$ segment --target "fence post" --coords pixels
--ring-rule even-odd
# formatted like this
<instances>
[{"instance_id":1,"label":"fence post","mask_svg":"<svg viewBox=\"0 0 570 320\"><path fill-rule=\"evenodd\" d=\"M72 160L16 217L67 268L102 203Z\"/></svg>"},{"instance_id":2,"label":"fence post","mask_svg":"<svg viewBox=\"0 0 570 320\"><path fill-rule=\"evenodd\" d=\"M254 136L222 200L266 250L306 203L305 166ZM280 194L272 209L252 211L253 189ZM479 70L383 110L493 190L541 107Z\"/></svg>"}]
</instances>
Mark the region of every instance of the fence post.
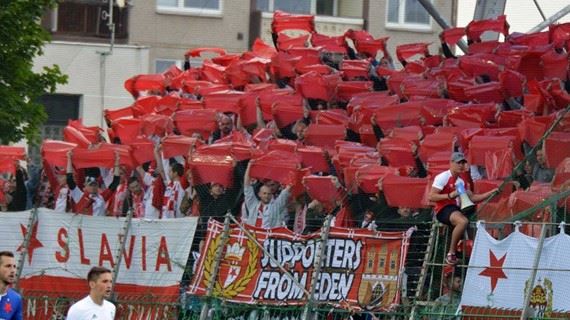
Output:
<instances>
[{"instance_id":1,"label":"fence post","mask_svg":"<svg viewBox=\"0 0 570 320\"><path fill-rule=\"evenodd\" d=\"M228 211L225 216L223 233L220 245L217 249L213 268L212 277L209 282L206 292L206 299L210 298L212 294L219 270L225 245L229 238L230 227L231 213ZM204 301L200 315L200 320L205 320L208 318L209 310L209 305L208 300Z\"/></svg>"},{"instance_id":2,"label":"fence post","mask_svg":"<svg viewBox=\"0 0 570 320\"><path fill-rule=\"evenodd\" d=\"M17 265L16 280L15 279L14 289L19 292L20 289L19 284L19 280L23 271L23 269L27 253L27 251L31 238L33 232L32 231L34 225L37 221L38 217L38 209L39 208L35 207L31 210L28 222L25 236L24 240Z\"/></svg>"},{"instance_id":3,"label":"fence post","mask_svg":"<svg viewBox=\"0 0 570 320\"><path fill-rule=\"evenodd\" d=\"M115 289L120 267L125 250L125 246L126 240L130 231L131 224L134 210L129 208L122 230L122 233L118 235L119 237L119 248L115 257L116 264L113 267L113 273L111 293L112 300L116 302L116 294Z\"/></svg>"},{"instance_id":4,"label":"fence post","mask_svg":"<svg viewBox=\"0 0 570 320\"><path fill-rule=\"evenodd\" d=\"M532 293L532 289L534 285L542 251L543 247L544 239L546 234L546 230L547 224L543 223L542 225L540 238L535 255L531 276L529 289L526 293L520 319L523 320L527 319L528 307L530 298Z\"/></svg>"},{"instance_id":5,"label":"fence post","mask_svg":"<svg viewBox=\"0 0 570 320\"><path fill-rule=\"evenodd\" d=\"M329 214L325 219L323 226L321 230L321 244L315 258L314 265L314 270L311 281L310 294L304 309L302 319L305 320L309 320L310 315L316 289L316 286L320 276L322 263L324 257L330 231L332 215Z\"/></svg>"}]
</instances>

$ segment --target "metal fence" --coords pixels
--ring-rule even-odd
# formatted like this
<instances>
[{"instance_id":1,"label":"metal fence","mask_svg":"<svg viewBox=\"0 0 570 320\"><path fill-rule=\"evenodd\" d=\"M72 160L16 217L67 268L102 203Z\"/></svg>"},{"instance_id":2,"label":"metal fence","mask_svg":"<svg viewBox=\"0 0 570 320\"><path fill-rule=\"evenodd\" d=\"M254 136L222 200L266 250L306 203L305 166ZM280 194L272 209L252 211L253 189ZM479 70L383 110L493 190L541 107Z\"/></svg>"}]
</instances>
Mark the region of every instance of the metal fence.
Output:
<instances>
[{"instance_id":1,"label":"metal fence","mask_svg":"<svg viewBox=\"0 0 570 320\"><path fill-rule=\"evenodd\" d=\"M435 301L445 293L443 278L446 266L444 261L450 236L450 229L432 220L411 220L383 221L378 224L381 231L405 230L413 226L417 227L411 238L403 279L401 304L388 312L371 312L359 310L336 309L324 304L308 301L306 306L271 306L230 303L212 295L204 297L191 296L187 292L187 287L192 276L192 267L195 261L192 254L184 267L186 271L181 283L179 299L175 301L165 302L150 293L143 295L137 293L129 294L114 294L113 299L117 306L118 319L132 319L132 314L145 314L148 319L287 319L459 319L456 314L458 301L451 300L445 306ZM85 291L69 296L54 297L53 292L27 291L23 293L25 300L25 313L28 319L63 319L69 306L84 295ZM551 222L520 222L521 228L531 236L543 238L556 233L560 222L566 219L568 210L560 201L568 198L568 192L562 192L524 212L529 215L549 207ZM490 312L485 309L471 308L462 312L461 319L521 319L521 311L503 310ZM487 223L487 230L500 240L514 229L512 221ZM27 232L19 260L18 278L31 242L31 232ZM464 278L468 268L468 261L466 255L460 255L460 262L453 272ZM125 252L125 242L122 241L120 250L114 253L117 262ZM552 313L550 318L540 319L568 319L568 315ZM29 220L26 230L32 230L35 220L33 213ZM128 218L123 226L123 233L127 233L131 223ZM193 249L197 251L198 245L203 238L197 237L194 241ZM121 271L118 262L113 274L116 278ZM570 277L570 270L558 270L565 273ZM208 224L204 219L200 219L198 224ZM514 218L525 218L520 213ZM472 234L468 233L468 237L472 238Z\"/></svg>"}]
</instances>

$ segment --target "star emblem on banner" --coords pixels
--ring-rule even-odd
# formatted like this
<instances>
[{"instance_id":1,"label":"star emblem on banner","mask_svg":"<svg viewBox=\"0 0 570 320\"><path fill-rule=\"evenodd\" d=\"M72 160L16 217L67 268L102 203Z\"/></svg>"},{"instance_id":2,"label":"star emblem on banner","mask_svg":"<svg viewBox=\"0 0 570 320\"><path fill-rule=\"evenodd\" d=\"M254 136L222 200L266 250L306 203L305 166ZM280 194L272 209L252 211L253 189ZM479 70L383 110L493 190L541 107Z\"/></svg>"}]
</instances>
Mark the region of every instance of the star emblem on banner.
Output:
<instances>
[{"instance_id":1,"label":"star emblem on banner","mask_svg":"<svg viewBox=\"0 0 570 320\"><path fill-rule=\"evenodd\" d=\"M43 247L43 245L39 240L37 237L38 227L38 223L37 221L33 224L32 229L32 233L30 239L27 250L28 258L29 265L31 265L33 257L33 253L35 249L42 247ZM21 224L20 224L23 237L25 239L27 232L27 227ZM19 251L23 250L24 246L24 240L21 245L18 247L17 251Z\"/></svg>"},{"instance_id":2,"label":"star emblem on banner","mask_svg":"<svg viewBox=\"0 0 570 320\"><path fill-rule=\"evenodd\" d=\"M491 281L491 292L494 292L499 279L506 279L508 278L503 270L503 265L506 259L507 253L502 257L498 260L493 251L489 250L490 266L484 269L479 275L489 277Z\"/></svg>"}]
</instances>

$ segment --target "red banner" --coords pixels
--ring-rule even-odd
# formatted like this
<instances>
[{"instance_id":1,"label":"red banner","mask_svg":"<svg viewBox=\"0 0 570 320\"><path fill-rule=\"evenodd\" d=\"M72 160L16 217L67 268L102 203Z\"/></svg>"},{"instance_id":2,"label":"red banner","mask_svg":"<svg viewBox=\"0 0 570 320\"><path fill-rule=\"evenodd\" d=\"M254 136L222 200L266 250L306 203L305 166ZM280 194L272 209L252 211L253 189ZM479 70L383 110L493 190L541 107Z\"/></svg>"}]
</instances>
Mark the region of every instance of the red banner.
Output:
<instances>
[{"instance_id":1,"label":"red banner","mask_svg":"<svg viewBox=\"0 0 570 320\"><path fill-rule=\"evenodd\" d=\"M235 226L230 228L228 242L222 244L223 224L210 220L206 243L198 264L197 271L190 287L190 294L205 295L207 286L215 278L213 295L232 302L253 304L280 305L303 305L308 301L307 293L310 289L319 248L320 232L307 235L296 234L285 228L264 229L251 226L245 226L251 234L255 234L255 241L246 237L241 229ZM375 232L361 229L357 230L333 227L330 231L328 242L324 250L323 264L316 285L314 300L321 304L343 305L370 310L385 310L400 302L399 286L401 273L403 269L411 232ZM216 252L221 244L224 249L218 274L213 275ZM283 272L278 265L284 266L291 274L292 278ZM262 245L266 252L276 258L272 260L256 242Z\"/></svg>"}]
</instances>

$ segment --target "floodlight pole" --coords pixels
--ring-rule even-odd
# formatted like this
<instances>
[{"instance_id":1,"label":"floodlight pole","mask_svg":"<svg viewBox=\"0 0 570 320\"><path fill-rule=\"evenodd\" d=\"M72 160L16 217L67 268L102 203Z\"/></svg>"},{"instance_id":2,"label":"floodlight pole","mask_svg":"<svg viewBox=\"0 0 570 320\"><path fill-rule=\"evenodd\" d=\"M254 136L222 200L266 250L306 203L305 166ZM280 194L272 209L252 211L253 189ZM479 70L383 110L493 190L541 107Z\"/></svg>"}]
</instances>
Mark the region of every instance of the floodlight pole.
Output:
<instances>
[{"instance_id":1,"label":"floodlight pole","mask_svg":"<svg viewBox=\"0 0 570 320\"><path fill-rule=\"evenodd\" d=\"M570 13L570 5L567 5L567 6L563 8L559 11L533 28L526 33L533 33L538 32L542 30L563 17L569 13ZM418 1L422 2L422 0Z\"/></svg>"},{"instance_id":2,"label":"floodlight pole","mask_svg":"<svg viewBox=\"0 0 570 320\"><path fill-rule=\"evenodd\" d=\"M441 16L430 0L418 0L418 1L434 19L444 30L452 27L450 25L445 18ZM457 45L464 53L468 53L468 47L465 41L463 40L458 40Z\"/></svg>"}]
</instances>

